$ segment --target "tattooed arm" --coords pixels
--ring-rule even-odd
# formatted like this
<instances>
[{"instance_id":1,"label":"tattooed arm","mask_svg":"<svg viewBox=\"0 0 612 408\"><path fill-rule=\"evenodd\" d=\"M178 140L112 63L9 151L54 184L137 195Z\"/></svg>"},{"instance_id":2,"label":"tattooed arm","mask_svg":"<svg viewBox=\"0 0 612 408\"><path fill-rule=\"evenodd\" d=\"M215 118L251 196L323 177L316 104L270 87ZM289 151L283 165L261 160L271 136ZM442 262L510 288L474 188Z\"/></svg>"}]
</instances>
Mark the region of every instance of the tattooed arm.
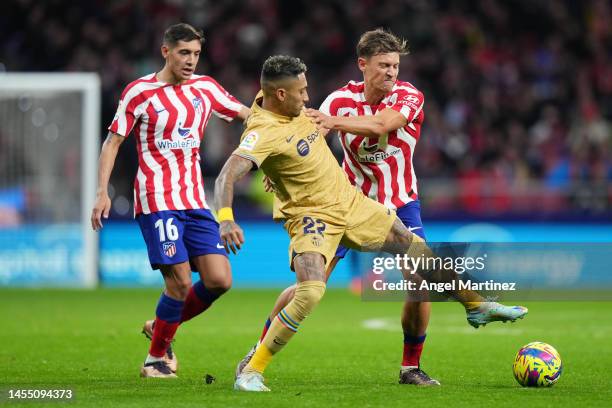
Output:
<instances>
[{"instance_id":1,"label":"tattooed arm","mask_svg":"<svg viewBox=\"0 0 612 408\"><path fill-rule=\"evenodd\" d=\"M244 242L244 235L242 229L234 221L231 209L233 201L234 189L234 184L248 173L253 166L253 162L250 160L237 155L233 154L226 162L215 182L215 206L218 212L220 235L227 253L231 250L235 255Z\"/></svg>"}]
</instances>

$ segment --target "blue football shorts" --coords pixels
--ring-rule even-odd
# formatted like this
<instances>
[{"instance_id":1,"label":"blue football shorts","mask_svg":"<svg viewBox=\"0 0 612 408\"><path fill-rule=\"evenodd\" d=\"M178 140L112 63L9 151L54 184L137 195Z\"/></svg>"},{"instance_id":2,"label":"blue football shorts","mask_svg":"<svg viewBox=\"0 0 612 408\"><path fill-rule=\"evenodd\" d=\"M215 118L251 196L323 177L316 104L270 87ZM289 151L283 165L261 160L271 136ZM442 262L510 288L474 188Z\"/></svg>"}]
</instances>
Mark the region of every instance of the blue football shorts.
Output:
<instances>
[{"instance_id":1,"label":"blue football shorts","mask_svg":"<svg viewBox=\"0 0 612 408\"><path fill-rule=\"evenodd\" d=\"M137 218L147 248L149 260L152 268L157 270L162 265L170 265L185 262L194 257L203 255L214 254L227 255L219 235L219 225L209 209L194 209L192 210L176 210L160 211L149 214L140 214Z\"/></svg>"}]
</instances>

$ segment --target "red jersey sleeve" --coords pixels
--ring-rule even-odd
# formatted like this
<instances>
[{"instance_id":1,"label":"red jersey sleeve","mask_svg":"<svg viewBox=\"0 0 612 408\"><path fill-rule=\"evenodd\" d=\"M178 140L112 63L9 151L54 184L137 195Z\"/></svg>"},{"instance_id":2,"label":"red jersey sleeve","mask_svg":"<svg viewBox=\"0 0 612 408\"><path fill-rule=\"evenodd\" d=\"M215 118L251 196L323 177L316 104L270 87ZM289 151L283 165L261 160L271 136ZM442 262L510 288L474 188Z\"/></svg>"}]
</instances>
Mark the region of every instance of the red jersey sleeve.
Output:
<instances>
[{"instance_id":1,"label":"red jersey sleeve","mask_svg":"<svg viewBox=\"0 0 612 408\"><path fill-rule=\"evenodd\" d=\"M422 111L424 103L424 96L422 92L416 91L418 93L410 92L406 89L400 88L393 91L387 102L387 107L401 113L406 118L408 123L411 123Z\"/></svg>"},{"instance_id":2,"label":"red jersey sleeve","mask_svg":"<svg viewBox=\"0 0 612 408\"><path fill-rule=\"evenodd\" d=\"M116 113L111 124L107 130L125 137L128 136L141 114L138 108L144 100L142 93L137 87L130 84L124 90L121 96Z\"/></svg>"},{"instance_id":3,"label":"red jersey sleeve","mask_svg":"<svg viewBox=\"0 0 612 408\"><path fill-rule=\"evenodd\" d=\"M228 92L218 83L212 77L206 77L204 81L200 81L198 85L206 91L211 101L214 114L224 120L228 122L232 121L238 114L241 110L243 105L232 95Z\"/></svg>"}]
</instances>

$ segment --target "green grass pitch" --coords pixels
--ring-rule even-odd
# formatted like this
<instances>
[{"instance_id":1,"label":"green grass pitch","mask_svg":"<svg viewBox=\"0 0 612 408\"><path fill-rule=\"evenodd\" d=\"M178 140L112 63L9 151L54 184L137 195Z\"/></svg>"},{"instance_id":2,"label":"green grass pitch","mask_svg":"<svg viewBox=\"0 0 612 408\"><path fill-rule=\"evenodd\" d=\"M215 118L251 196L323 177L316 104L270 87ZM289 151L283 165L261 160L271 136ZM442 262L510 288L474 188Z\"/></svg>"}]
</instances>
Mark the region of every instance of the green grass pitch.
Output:
<instances>
[{"instance_id":1,"label":"green grass pitch","mask_svg":"<svg viewBox=\"0 0 612 408\"><path fill-rule=\"evenodd\" d=\"M106 289L89 291L1 289L0 296L2 322L0 356L0 406L74 406L193 407L233 406L332 407L386 406L469 407L608 406L612 400L610 369L612 362L612 302L531 302L529 317L514 324L497 323L475 330L467 325L462 307L456 303L434 304L421 366L441 382L443 387L425 389L396 384L403 340L399 324L400 303L364 302L344 290L328 290L321 304L302 325L296 337L273 361L266 373L267 383L273 392L264 394L239 393L232 390L234 366L256 340L278 290L233 290L205 313L179 329L174 348L179 358L179 380L139 379L139 368L147 352L148 343L140 331L143 321L152 316L159 291L135 289ZM563 359L564 372L559 382L551 389L529 389L520 387L512 377L511 366L515 353L522 345L535 340L548 342L558 349ZM13 402L6 400L7 389L73 388L76 399L67 403ZM216 377L216 382L208 386L203 379L208 372Z\"/></svg>"}]
</instances>

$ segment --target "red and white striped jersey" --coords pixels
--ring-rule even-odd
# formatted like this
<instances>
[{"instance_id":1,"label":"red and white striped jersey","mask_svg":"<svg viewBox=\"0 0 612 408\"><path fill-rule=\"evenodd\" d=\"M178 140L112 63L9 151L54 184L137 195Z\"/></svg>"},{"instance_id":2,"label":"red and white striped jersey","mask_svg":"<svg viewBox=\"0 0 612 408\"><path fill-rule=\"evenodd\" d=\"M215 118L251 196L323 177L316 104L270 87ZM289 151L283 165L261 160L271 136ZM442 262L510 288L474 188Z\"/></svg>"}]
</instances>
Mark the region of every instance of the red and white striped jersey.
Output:
<instances>
[{"instance_id":1,"label":"red and white striped jersey","mask_svg":"<svg viewBox=\"0 0 612 408\"><path fill-rule=\"evenodd\" d=\"M366 101L364 93L364 83L351 81L344 87L331 93L320 107L320 111L331 116L354 116L375 115L378 111L388 108L398 111L408 120L404 127L375 139L347 133L340 132L340 139L344 152L343 168L351 183L361 189L365 195L384 204L387 208L396 209L417 199L417 181L412 162L414 151L420 135L420 131L424 118L423 106L424 102L424 94L408 82L397 81L390 93L383 98L379 105L369 105Z\"/></svg>"},{"instance_id":2,"label":"red and white striped jersey","mask_svg":"<svg viewBox=\"0 0 612 408\"><path fill-rule=\"evenodd\" d=\"M242 105L210 76L193 75L191 79L180 85L174 85L158 81L153 73L130 83L123 91L115 117L108 130L125 137L134 129L138 154L139 165L134 184L134 206L136 215L166 210L178 210L208 208L206 201L200 162L199 147L205 132L205 128L212 113L229 122L240 112Z\"/></svg>"}]
</instances>

